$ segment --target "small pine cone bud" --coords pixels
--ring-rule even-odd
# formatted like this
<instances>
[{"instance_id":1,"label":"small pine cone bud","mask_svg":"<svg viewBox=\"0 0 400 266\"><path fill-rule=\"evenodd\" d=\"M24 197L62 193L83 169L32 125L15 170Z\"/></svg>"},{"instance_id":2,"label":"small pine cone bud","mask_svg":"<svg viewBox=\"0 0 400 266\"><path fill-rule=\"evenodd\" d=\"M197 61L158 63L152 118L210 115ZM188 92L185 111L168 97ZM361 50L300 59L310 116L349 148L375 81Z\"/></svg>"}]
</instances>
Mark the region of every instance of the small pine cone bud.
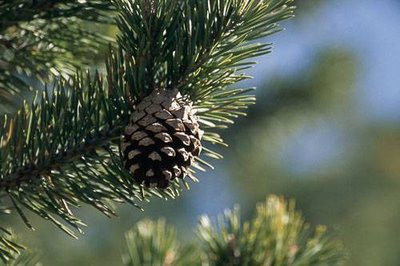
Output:
<instances>
[{"instance_id":1,"label":"small pine cone bud","mask_svg":"<svg viewBox=\"0 0 400 266\"><path fill-rule=\"evenodd\" d=\"M180 93L176 90L156 90L140 102L131 117L130 122L124 131L120 145L124 166L132 175L135 181L148 187L168 188L170 182L176 178L184 178L195 157L199 155L201 150L201 139L204 132L199 129L199 125L193 111L191 102L183 99Z\"/></svg>"}]
</instances>

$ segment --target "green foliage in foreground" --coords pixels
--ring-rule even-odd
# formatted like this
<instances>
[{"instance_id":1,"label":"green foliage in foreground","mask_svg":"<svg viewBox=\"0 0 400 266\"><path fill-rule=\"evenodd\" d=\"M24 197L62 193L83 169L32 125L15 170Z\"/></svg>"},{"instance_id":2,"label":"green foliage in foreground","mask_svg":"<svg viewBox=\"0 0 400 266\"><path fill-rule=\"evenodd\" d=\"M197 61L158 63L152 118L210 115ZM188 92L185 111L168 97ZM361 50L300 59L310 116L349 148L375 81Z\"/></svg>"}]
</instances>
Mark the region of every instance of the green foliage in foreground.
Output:
<instances>
[{"instance_id":1,"label":"green foliage in foreground","mask_svg":"<svg viewBox=\"0 0 400 266\"><path fill-rule=\"evenodd\" d=\"M132 266L137 265L195 265L199 263L199 258L197 257L198 251L194 245L183 245L179 243L175 229L168 225L164 219L159 219L158 221L154 221L145 219L137 223L134 228L126 233L126 243L127 247L126 252L123 256L123 264Z\"/></svg>"},{"instance_id":2,"label":"green foliage in foreground","mask_svg":"<svg viewBox=\"0 0 400 266\"><path fill-rule=\"evenodd\" d=\"M25 248L19 244L15 243L15 237L11 231L1 228L0 231L0 266L6 265L11 266L35 266L39 265L39 257L36 253L24 250Z\"/></svg>"},{"instance_id":3,"label":"green foliage in foreground","mask_svg":"<svg viewBox=\"0 0 400 266\"><path fill-rule=\"evenodd\" d=\"M265 202L258 204L254 218L243 223L241 222L239 206L227 211L215 221L206 216L201 218L196 233L199 239L195 243L188 245L181 244L177 239L175 230L166 224L165 220L152 221L148 220L141 221L132 229L126 233L126 252L123 258L124 264L128 266L173 265L261 265L267 266L271 265L280 266L289 265L293 266L310 265L341 265L344 258L342 244L328 234L324 226L318 226L313 229L305 222L301 214L295 210L295 205L293 201L287 202L278 196L270 196Z\"/></svg>"},{"instance_id":4,"label":"green foliage in foreground","mask_svg":"<svg viewBox=\"0 0 400 266\"><path fill-rule=\"evenodd\" d=\"M342 243L331 236L324 226L310 227L299 212L295 210L294 200L287 202L283 198L272 195L265 202L257 204L256 213L254 217L248 221L241 222L239 206L237 206L232 210L226 210L215 222L206 216L200 218L199 224L195 231L198 240L188 243L182 243L178 239L176 230L167 224L164 218L154 221L146 219L139 222L125 234L126 246L122 255L123 265L128 266L155 266L218 265L241 266L245 265L258 266L304 266L308 265L329 266L341 265L344 260L344 255ZM23 265L34 266L39 265L37 254L27 252L17 256L6 265Z\"/></svg>"}]
</instances>

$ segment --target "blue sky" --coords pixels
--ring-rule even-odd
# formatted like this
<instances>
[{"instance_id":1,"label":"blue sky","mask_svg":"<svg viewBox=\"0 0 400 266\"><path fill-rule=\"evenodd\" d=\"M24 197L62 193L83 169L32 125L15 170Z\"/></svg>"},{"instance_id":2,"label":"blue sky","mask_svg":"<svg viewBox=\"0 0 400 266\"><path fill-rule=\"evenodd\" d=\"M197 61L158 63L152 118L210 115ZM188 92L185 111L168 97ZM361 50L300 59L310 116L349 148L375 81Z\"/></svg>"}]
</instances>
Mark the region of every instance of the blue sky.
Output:
<instances>
[{"instance_id":1,"label":"blue sky","mask_svg":"<svg viewBox=\"0 0 400 266\"><path fill-rule=\"evenodd\" d=\"M400 5L397 1L383 0L378 1L370 0L328 0L308 18L295 19L285 23L286 31L277 35L273 39L275 47L273 53L259 60L260 64L253 71L257 84L262 84L259 77L273 76L277 74L283 76L294 73L309 66L317 52L326 47L345 47L356 55L360 68L358 75L357 88L358 96L355 103L359 108L359 113L369 120L382 121L400 121L400 9Z\"/></svg>"},{"instance_id":2,"label":"blue sky","mask_svg":"<svg viewBox=\"0 0 400 266\"><path fill-rule=\"evenodd\" d=\"M379 123L395 123L400 121L400 5L396 1L356 0L327 0L308 17L302 16L283 24L287 30L267 39L274 42L274 48L271 54L258 59L259 64L249 73L256 78L251 81L247 81L246 85L259 87L271 77L279 76L283 77L291 75L309 67L319 52L325 48L333 48L337 47L347 49L355 55L359 67L357 75L356 87L352 88L357 94L351 102L359 119L367 125ZM286 166L290 166L289 173L301 176L321 171L327 171L339 161L350 149L348 132L334 121L322 118L320 124L316 123L312 127L302 131L288 139L286 146L281 148L279 156ZM202 175L203 182L194 186L190 199L193 205L194 214L205 213L213 215L230 206L237 201L234 191L227 191L227 184L231 181L222 168L223 163L217 163L217 171ZM198 204L200 197L202 204ZM205 194L213 195L211 198Z\"/></svg>"},{"instance_id":3,"label":"blue sky","mask_svg":"<svg viewBox=\"0 0 400 266\"><path fill-rule=\"evenodd\" d=\"M274 39L275 47L274 52L269 56L262 58L258 67L254 69L254 75L258 84L262 84L263 80L257 77L265 77L277 75L281 76L290 75L309 67L320 50L333 47L345 48L355 55L358 65L357 81L354 88L347 88L355 91L355 96L352 100L353 109L356 113L352 115L364 122L364 126L378 125L382 123L390 123L395 124L400 121L400 7L397 1L376 1L368 0L362 1L350 0L332 1L327 1L309 17L302 17L286 23L286 31L280 34ZM290 166L288 171L295 175L305 175L323 171L330 171L330 167L335 165L354 148L349 143L352 137L346 135L346 130L340 127L349 126L345 122L341 125L327 117L322 117L321 123L302 131L287 140L286 145L281 151L282 165Z\"/></svg>"}]
</instances>

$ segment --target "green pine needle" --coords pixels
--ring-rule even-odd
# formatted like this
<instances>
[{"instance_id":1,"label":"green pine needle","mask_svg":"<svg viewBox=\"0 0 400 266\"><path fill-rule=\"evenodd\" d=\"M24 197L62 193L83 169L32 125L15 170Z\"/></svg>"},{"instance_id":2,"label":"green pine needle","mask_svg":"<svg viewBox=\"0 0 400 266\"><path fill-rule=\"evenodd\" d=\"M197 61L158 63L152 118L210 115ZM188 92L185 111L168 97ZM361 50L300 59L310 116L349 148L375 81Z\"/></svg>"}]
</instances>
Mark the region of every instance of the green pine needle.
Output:
<instances>
[{"instance_id":1,"label":"green pine needle","mask_svg":"<svg viewBox=\"0 0 400 266\"><path fill-rule=\"evenodd\" d=\"M218 217L218 221L214 224L208 216L201 218L197 233L203 243L205 249L204 253L211 265L270 265L281 266L290 265L297 266L308 265L329 266L340 265L343 261L343 248L341 242L334 239L326 232L325 226L317 226L314 230L306 223L300 213L296 211L294 201L287 202L282 198L275 196L269 196L265 202L257 205L255 217L249 221L242 223L240 219L240 210L237 205L233 210L228 210L222 215Z\"/></svg>"},{"instance_id":2,"label":"green pine needle","mask_svg":"<svg viewBox=\"0 0 400 266\"><path fill-rule=\"evenodd\" d=\"M328 266L341 265L345 258L341 242L332 237L323 226L318 226L313 230L304 220L299 212L295 210L295 206L293 201L288 202L278 196L269 196L265 202L257 205L257 209L254 219L241 223L239 207L224 212L215 223L207 216L201 218L196 233L200 240L186 246L190 252L182 248L176 238L175 230L167 225L163 219L156 221L144 220L140 222L131 230L126 233L126 251L123 256L125 264L130 266L141 265L204 265L215 266L219 265L240 266L308 266L312 265L319 266Z\"/></svg>"},{"instance_id":3,"label":"green pine needle","mask_svg":"<svg viewBox=\"0 0 400 266\"><path fill-rule=\"evenodd\" d=\"M10 231L0 227L0 266L2 261L5 264L15 260L19 257L20 257L22 253L25 248L21 245L15 242L14 235Z\"/></svg>"},{"instance_id":4,"label":"green pine needle","mask_svg":"<svg viewBox=\"0 0 400 266\"><path fill-rule=\"evenodd\" d=\"M106 74L79 72L67 80L61 79L48 87L31 102L27 103L14 115L4 115L0 120L0 196L7 196L28 227L32 227L24 211L28 210L52 222L62 230L74 237L84 224L73 212L82 202L92 206L108 216L115 216L113 203L128 202L136 206L138 201L145 200L150 196L173 198L178 196L182 187L188 187L187 181L175 182L168 190L146 189L136 184L122 165L118 146L121 131L128 123L130 115L138 103L153 90L159 88L171 89L176 88L194 103L202 129L206 131L203 139L210 144L205 149L204 155L214 158L221 158L219 154L211 151L214 144L225 145L216 130L228 126L254 101L254 97L247 94L251 89L232 89L231 85L248 78L242 71L253 64L250 59L270 52L270 44L253 42L280 30L277 22L293 16L292 0L210 0L206 1L188 0L115 0L113 8L118 14L117 24L120 31L118 36L117 47L111 48L106 64ZM210 164L198 158L196 167L191 170L190 179L195 180L195 170L202 170Z\"/></svg>"},{"instance_id":5,"label":"green pine needle","mask_svg":"<svg viewBox=\"0 0 400 266\"><path fill-rule=\"evenodd\" d=\"M99 51L107 47L106 44L113 40L98 31L100 25L110 25L114 24L112 17L114 9L110 1L94 0L87 1L69 0L41 0L37 1L27 0L15 0L11 1L0 1L0 114L13 111L20 103L25 98L32 95L32 91L40 89L42 84L62 75L73 75L76 69L85 67L93 62L92 58L98 56Z\"/></svg>"},{"instance_id":6,"label":"green pine needle","mask_svg":"<svg viewBox=\"0 0 400 266\"><path fill-rule=\"evenodd\" d=\"M184 247L180 245L177 239L176 232L173 228L167 225L165 219L161 219L157 221L145 220L141 221L133 228L127 232L125 236L126 240L126 250L123 259L124 265L129 266L137 266L172 265L176 266L199 265L199 260L197 256L198 252L191 244Z\"/></svg>"}]
</instances>

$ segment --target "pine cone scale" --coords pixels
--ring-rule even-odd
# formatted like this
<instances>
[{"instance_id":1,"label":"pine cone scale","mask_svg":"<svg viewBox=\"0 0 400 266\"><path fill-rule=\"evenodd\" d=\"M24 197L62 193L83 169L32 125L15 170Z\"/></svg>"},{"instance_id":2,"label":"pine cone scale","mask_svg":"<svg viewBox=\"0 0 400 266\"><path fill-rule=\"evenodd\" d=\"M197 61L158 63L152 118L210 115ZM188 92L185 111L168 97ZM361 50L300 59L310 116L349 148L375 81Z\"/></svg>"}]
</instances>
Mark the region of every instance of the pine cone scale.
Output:
<instances>
[{"instance_id":1,"label":"pine cone scale","mask_svg":"<svg viewBox=\"0 0 400 266\"><path fill-rule=\"evenodd\" d=\"M121 143L121 151L123 158L125 168L131 173L135 181L148 187L156 187L165 188L169 186L170 181L179 178L184 178L195 157L200 154L201 146L201 131L197 122L197 118L194 114L191 102L184 102L179 92L175 90L157 90L142 100L137 106L136 111L132 114L130 124L125 128Z\"/></svg>"}]
</instances>

